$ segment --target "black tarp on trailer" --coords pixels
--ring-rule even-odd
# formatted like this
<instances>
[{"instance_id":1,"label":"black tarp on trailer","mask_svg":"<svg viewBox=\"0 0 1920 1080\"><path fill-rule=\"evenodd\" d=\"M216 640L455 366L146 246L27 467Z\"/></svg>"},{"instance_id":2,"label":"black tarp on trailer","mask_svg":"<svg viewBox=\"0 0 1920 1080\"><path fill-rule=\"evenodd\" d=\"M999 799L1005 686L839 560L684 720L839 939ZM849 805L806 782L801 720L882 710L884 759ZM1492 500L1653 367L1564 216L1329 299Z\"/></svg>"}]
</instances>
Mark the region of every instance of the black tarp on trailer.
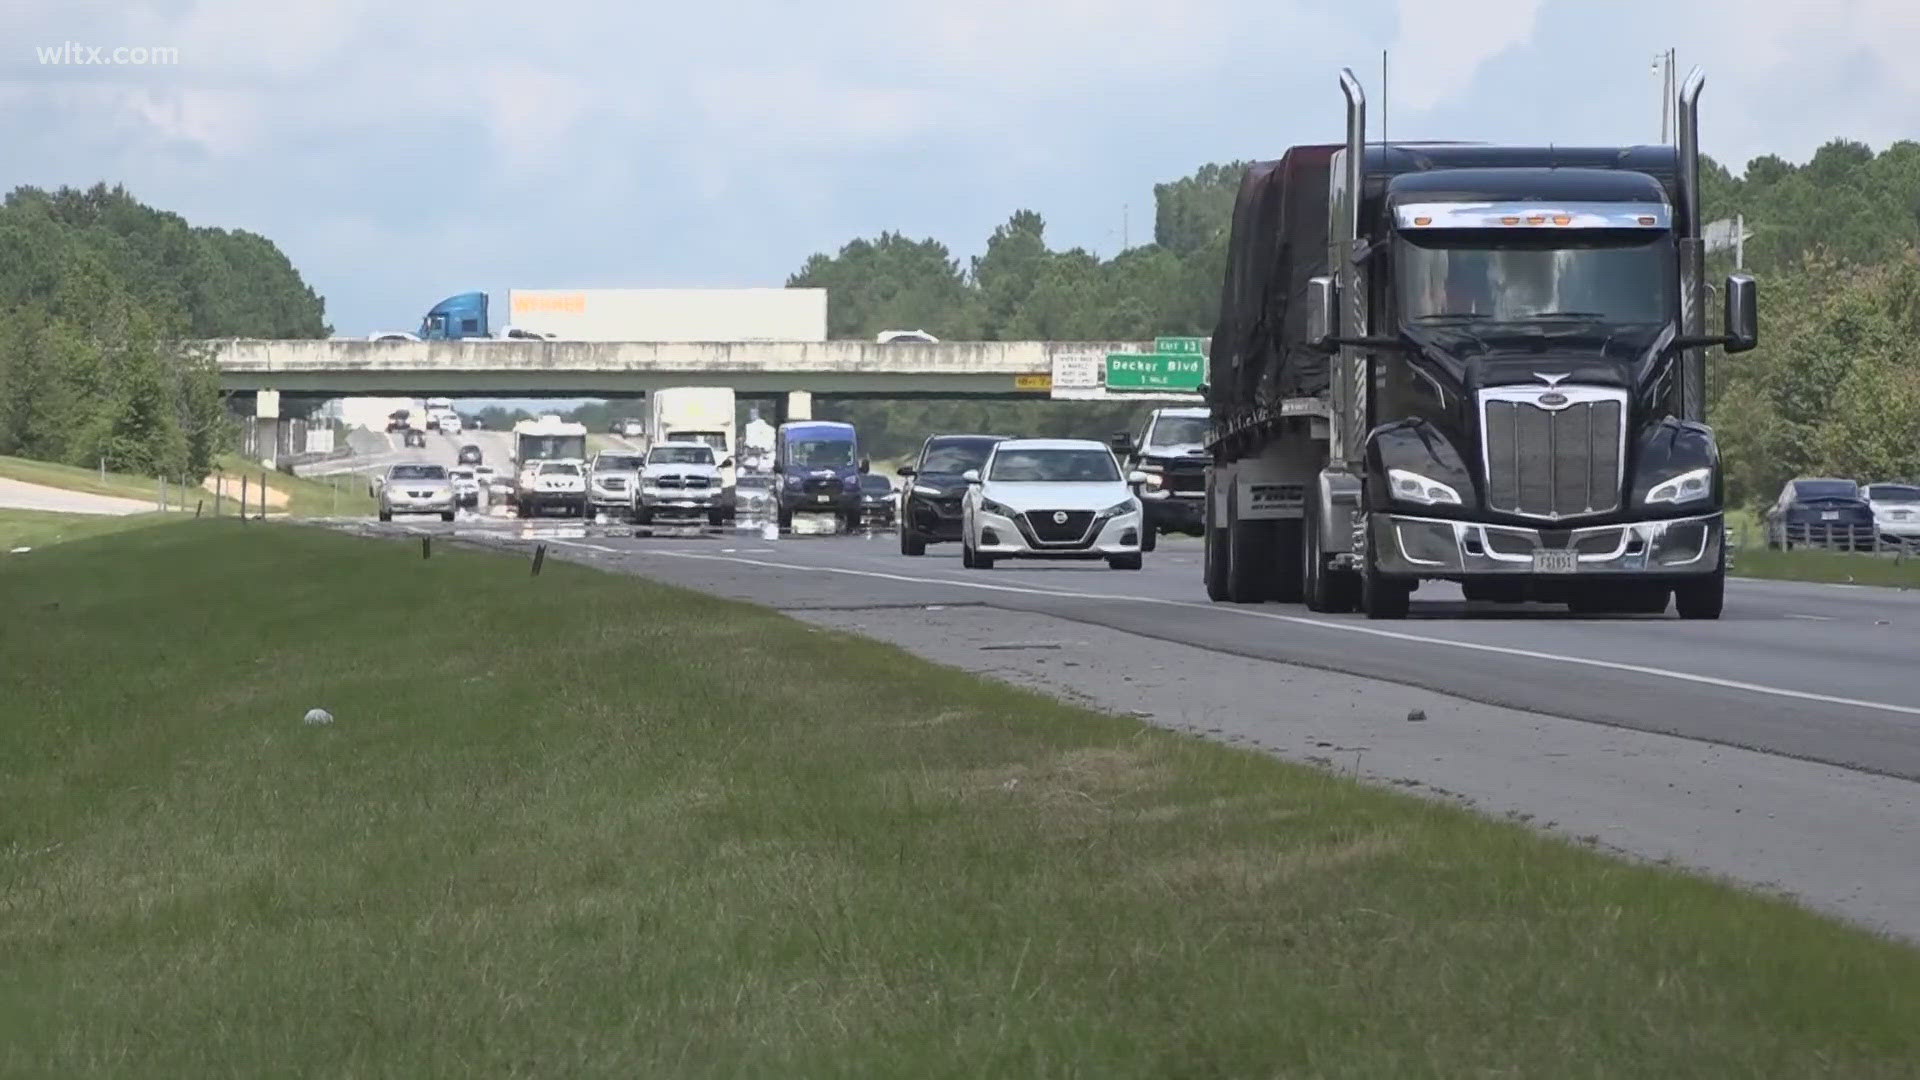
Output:
<instances>
[{"instance_id":1,"label":"black tarp on trailer","mask_svg":"<svg viewBox=\"0 0 1920 1080\"><path fill-rule=\"evenodd\" d=\"M1280 160L1254 163L1244 175L1234 208L1219 315L1211 343L1208 388L1210 403L1219 411L1274 404L1282 398L1320 394L1327 388L1329 357L1302 346L1305 331L1304 304L1309 279L1326 273L1329 183L1332 157L1339 146L1294 146Z\"/></svg>"}]
</instances>

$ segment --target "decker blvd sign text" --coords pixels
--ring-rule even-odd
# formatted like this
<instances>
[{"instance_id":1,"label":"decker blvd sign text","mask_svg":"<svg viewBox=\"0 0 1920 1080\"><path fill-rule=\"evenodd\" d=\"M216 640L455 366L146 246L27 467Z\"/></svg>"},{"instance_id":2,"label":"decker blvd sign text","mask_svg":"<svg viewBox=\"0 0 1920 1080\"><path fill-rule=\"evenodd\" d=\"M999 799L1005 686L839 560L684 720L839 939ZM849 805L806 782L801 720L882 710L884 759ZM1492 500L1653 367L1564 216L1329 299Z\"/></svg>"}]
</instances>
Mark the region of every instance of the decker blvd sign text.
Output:
<instances>
[{"instance_id":1,"label":"decker blvd sign text","mask_svg":"<svg viewBox=\"0 0 1920 1080\"><path fill-rule=\"evenodd\" d=\"M1105 384L1108 389L1196 390L1205 379L1205 356L1189 353L1111 353L1106 357Z\"/></svg>"}]
</instances>

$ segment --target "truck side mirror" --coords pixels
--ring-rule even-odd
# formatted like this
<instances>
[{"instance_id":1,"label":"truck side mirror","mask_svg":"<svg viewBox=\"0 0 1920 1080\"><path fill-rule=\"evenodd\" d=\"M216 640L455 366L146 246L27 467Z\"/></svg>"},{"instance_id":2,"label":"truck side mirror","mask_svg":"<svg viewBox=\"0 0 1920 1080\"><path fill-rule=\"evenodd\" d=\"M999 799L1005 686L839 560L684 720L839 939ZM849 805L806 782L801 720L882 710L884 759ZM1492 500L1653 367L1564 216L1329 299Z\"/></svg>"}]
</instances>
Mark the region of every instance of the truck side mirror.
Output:
<instances>
[{"instance_id":1,"label":"truck side mirror","mask_svg":"<svg viewBox=\"0 0 1920 1080\"><path fill-rule=\"evenodd\" d=\"M916 469L912 466L903 465L896 469L896 475L903 477L910 478L916 475Z\"/></svg>"},{"instance_id":2,"label":"truck side mirror","mask_svg":"<svg viewBox=\"0 0 1920 1080\"><path fill-rule=\"evenodd\" d=\"M1336 309L1336 289L1333 277L1322 276L1309 279L1307 286L1307 330L1305 344L1311 349L1331 351Z\"/></svg>"},{"instance_id":3,"label":"truck side mirror","mask_svg":"<svg viewBox=\"0 0 1920 1080\"><path fill-rule=\"evenodd\" d=\"M871 470L870 459L864 457L859 460L858 471L862 474L868 474Z\"/></svg>"},{"instance_id":4,"label":"truck side mirror","mask_svg":"<svg viewBox=\"0 0 1920 1080\"><path fill-rule=\"evenodd\" d=\"M1754 277L1745 273L1734 273L1727 276L1724 297L1723 331L1725 335L1724 350L1728 353L1744 352L1755 348L1758 342L1757 313L1757 287Z\"/></svg>"},{"instance_id":5,"label":"truck side mirror","mask_svg":"<svg viewBox=\"0 0 1920 1080\"><path fill-rule=\"evenodd\" d=\"M1116 454L1124 457L1133 453L1133 446L1130 434L1126 432L1116 432L1110 437L1109 445Z\"/></svg>"}]
</instances>

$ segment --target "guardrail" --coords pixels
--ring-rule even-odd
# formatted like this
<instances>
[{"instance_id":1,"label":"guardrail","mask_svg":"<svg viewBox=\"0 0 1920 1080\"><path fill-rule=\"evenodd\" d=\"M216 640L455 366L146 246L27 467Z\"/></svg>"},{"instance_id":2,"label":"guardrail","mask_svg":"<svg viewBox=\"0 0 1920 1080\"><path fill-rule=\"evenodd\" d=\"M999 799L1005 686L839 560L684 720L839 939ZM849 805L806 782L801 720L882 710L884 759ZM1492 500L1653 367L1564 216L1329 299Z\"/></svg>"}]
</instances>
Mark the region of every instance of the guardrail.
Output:
<instances>
[{"instance_id":1,"label":"guardrail","mask_svg":"<svg viewBox=\"0 0 1920 1080\"><path fill-rule=\"evenodd\" d=\"M1875 526L1834 522L1769 524L1730 526L1728 531L1735 550L1809 550L1888 557L1898 561L1920 556L1920 536L1902 537L1886 533Z\"/></svg>"}]
</instances>

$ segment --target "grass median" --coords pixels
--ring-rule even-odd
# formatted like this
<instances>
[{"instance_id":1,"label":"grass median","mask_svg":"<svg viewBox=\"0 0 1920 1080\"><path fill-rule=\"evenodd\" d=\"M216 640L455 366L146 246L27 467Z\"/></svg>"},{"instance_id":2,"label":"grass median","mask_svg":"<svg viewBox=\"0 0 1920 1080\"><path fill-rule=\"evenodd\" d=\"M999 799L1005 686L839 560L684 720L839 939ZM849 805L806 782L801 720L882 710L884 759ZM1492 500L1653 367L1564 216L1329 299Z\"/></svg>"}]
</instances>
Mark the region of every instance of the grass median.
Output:
<instances>
[{"instance_id":1,"label":"grass median","mask_svg":"<svg viewBox=\"0 0 1920 1080\"><path fill-rule=\"evenodd\" d=\"M121 532L171 521L178 522L180 518L157 512L127 515L81 514L0 508L0 553L6 553L20 547L39 549L58 543Z\"/></svg>"},{"instance_id":2,"label":"grass median","mask_svg":"<svg viewBox=\"0 0 1920 1080\"><path fill-rule=\"evenodd\" d=\"M1504 823L1070 706L747 606L552 561L533 579L524 560L408 541L368 541L290 526L202 522L78 542L0 566L0 644L10 721L0 725L0 1049L0 1074L153 1075L1196 1076L1909 1076L1920 1054L1920 953L1767 899L1657 868L1630 866ZM332 710L332 725L301 723L314 706Z\"/></svg>"}]
</instances>

